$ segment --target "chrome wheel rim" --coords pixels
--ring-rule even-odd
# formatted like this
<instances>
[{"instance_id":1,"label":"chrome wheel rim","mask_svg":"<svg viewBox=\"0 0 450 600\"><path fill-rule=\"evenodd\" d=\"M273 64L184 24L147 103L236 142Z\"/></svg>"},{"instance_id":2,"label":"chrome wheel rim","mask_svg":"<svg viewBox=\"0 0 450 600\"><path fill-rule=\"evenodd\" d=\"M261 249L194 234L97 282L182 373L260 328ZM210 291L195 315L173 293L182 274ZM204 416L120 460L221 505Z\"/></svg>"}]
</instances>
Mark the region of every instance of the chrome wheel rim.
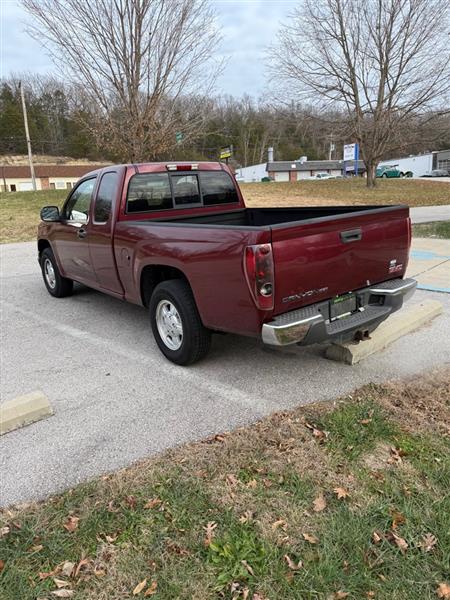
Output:
<instances>
[{"instance_id":1,"label":"chrome wheel rim","mask_svg":"<svg viewBox=\"0 0 450 600\"><path fill-rule=\"evenodd\" d=\"M183 339L183 327L181 318L174 304L167 300L163 300L158 303L156 310L156 323L158 332L164 344L171 350L177 350L181 347Z\"/></svg>"},{"instance_id":2,"label":"chrome wheel rim","mask_svg":"<svg viewBox=\"0 0 450 600\"><path fill-rule=\"evenodd\" d=\"M46 281L48 285L51 289L54 289L56 285L56 279L54 267L49 259L45 259L44 264L44 273Z\"/></svg>"}]
</instances>

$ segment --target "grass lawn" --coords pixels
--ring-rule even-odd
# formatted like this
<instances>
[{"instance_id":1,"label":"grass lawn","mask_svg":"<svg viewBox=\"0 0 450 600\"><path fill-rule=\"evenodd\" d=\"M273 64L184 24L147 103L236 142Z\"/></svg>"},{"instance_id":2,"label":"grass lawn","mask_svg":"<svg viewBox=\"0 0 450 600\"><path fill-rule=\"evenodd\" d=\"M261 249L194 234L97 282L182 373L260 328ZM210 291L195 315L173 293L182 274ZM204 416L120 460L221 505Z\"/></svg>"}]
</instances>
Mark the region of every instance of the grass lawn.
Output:
<instances>
[{"instance_id":1,"label":"grass lawn","mask_svg":"<svg viewBox=\"0 0 450 600\"><path fill-rule=\"evenodd\" d=\"M420 206L446 204L450 204L450 183L444 183L420 180L379 180L377 190L368 190L363 179L352 180L308 181L293 183L262 183L242 184L241 187L248 207L265 206L298 206L352 204L407 204L411 206ZM1 224L0 243L34 240L41 207L48 204L61 205L68 191L53 191L0 193L0 220Z\"/></svg>"},{"instance_id":2,"label":"grass lawn","mask_svg":"<svg viewBox=\"0 0 450 600\"><path fill-rule=\"evenodd\" d=\"M130 468L91 481L43 503L4 510L0 516L0 582L2 600L69 598L81 600L108 600L152 597L156 599L329 600L347 599L422 600L450 597L450 369L407 383L369 385L344 398L273 415L256 424L178 448Z\"/></svg>"},{"instance_id":3,"label":"grass lawn","mask_svg":"<svg viewBox=\"0 0 450 600\"><path fill-rule=\"evenodd\" d=\"M67 190L47 190L49 191L25 192L16 192L0 193L0 243L5 243L35 240L41 207L48 205L56 205L61 206L67 195Z\"/></svg>"},{"instance_id":4,"label":"grass lawn","mask_svg":"<svg viewBox=\"0 0 450 600\"><path fill-rule=\"evenodd\" d=\"M240 184L247 204L249 207L264 206L338 205L343 204L405 204L411 206L422 206L450 204L450 183L442 183L411 179L397 179L377 180L377 188L369 190L363 179L336 180L320 181L304 181L293 183L262 183Z\"/></svg>"},{"instance_id":5,"label":"grass lawn","mask_svg":"<svg viewBox=\"0 0 450 600\"><path fill-rule=\"evenodd\" d=\"M416 237L432 237L444 239L450 239L450 219L449 221L435 222L431 223L419 224L413 226L413 235Z\"/></svg>"}]
</instances>

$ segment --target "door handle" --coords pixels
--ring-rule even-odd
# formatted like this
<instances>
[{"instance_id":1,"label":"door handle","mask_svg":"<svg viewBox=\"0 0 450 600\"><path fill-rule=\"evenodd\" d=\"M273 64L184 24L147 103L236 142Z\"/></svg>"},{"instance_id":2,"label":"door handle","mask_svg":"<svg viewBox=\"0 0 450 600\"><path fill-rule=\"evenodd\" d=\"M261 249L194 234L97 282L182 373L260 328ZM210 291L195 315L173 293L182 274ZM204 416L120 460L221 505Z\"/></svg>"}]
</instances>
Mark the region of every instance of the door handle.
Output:
<instances>
[{"instance_id":1,"label":"door handle","mask_svg":"<svg viewBox=\"0 0 450 600\"><path fill-rule=\"evenodd\" d=\"M83 239L87 237L87 230L85 228L81 227L78 231L77 234L78 238Z\"/></svg>"},{"instance_id":2,"label":"door handle","mask_svg":"<svg viewBox=\"0 0 450 600\"><path fill-rule=\"evenodd\" d=\"M340 237L342 242L344 243L348 243L356 241L360 241L362 238L362 232L360 228L355 229L341 232L340 233Z\"/></svg>"}]
</instances>

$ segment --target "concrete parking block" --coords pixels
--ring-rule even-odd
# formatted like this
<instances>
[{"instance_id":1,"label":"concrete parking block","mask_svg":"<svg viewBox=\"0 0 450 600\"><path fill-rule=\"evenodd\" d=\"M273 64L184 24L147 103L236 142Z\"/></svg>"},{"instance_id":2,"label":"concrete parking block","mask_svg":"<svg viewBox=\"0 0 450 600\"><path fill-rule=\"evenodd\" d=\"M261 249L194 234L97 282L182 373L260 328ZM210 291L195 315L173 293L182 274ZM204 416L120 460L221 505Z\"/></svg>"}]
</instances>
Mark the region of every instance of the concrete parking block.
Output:
<instances>
[{"instance_id":1,"label":"concrete parking block","mask_svg":"<svg viewBox=\"0 0 450 600\"><path fill-rule=\"evenodd\" d=\"M0 435L37 421L52 415L53 411L47 398L41 391L36 391L25 395L17 397L0 405Z\"/></svg>"},{"instance_id":2,"label":"concrete parking block","mask_svg":"<svg viewBox=\"0 0 450 600\"><path fill-rule=\"evenodd\" d=\"M441 303L435 300L430 299L414 305L395 314L382 323L371 335L371 339L358 343L334 344L330 345L326 351L326 358L351 365L355 364L375 353L382 350L402 336L412 332L433 319L444 311Z\"/></svg>"}]
</instances>

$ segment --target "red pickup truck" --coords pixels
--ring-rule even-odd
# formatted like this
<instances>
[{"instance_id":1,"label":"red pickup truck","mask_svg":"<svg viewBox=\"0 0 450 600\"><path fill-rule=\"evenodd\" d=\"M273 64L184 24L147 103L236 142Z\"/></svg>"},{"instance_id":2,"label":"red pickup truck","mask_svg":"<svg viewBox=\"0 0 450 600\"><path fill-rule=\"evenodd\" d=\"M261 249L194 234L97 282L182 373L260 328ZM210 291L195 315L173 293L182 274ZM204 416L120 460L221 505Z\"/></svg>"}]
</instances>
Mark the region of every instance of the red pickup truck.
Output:
<instances>
[{"instance_id":1,"label":"red pickup truck","mask_svg":"<svg viewBox=\"0 0 450 600\"><path fill-rule=\"evenodd\" d=\"M228 332L262 338L264 343L274 345L309 344L333 340L363 339L415 292L416 281L403 278L407 267L411 237L409 209L403 206L356 206L281 208L246 208L240 191L230 170L222 162L195 163L157 163L111 166L86 174L72 190L60 211L56 206L43 207L38 232L38 251L44 282L50 294L57 298L70 295L75 281L124 300L147 307L154 336L160 349L169 360L184 366L197 361L208 352L212 332Z\"/></svg>"}]
</instances>

